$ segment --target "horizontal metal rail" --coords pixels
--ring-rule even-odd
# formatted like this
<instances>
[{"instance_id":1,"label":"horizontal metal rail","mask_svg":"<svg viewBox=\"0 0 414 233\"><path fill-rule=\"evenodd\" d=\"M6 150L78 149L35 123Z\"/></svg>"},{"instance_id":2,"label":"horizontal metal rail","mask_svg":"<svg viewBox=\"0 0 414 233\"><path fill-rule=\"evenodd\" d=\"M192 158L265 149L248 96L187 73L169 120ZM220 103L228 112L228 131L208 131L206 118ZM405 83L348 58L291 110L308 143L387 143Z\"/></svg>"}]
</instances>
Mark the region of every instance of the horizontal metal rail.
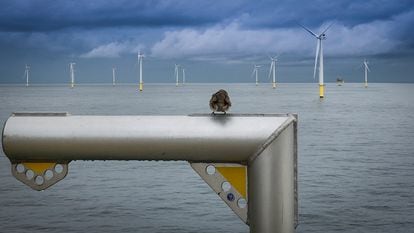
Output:
<instances>
[{"instance_id":1,"label":"horizontal metal rail","mask_svg":"<svg viewBox=\"0 0 414 233\"><path fill-rule=\"evenodd\" d=\"M242 162L255 152L266 140L273 131L290 118L286 117L273 117L269 115L260 117L236 115L232 116L228 115L163 116L99 116L43 115L16 114L8 119L5 125L3 135L3 147L6 155L12 160L40 161L45 160L173 160Z\"/></svg>"}]
</instances>

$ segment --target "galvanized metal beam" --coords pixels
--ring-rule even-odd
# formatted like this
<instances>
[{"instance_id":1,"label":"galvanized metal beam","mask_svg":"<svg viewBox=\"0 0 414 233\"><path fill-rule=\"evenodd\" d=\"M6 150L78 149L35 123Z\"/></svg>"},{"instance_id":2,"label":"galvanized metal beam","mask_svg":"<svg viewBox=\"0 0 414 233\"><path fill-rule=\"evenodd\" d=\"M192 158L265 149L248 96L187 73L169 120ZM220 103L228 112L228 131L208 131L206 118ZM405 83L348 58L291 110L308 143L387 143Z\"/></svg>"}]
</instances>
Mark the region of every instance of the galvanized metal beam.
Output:
<instances>
[{"instance_id":1,"label":"galvanized metal beam","mask_svg":"<svg viewBox=\"0 0 414 233\"><path fill-rule=\"evenodd\" d=\"M64 113L15 113L5 123L2 136L3 150L12 163L12 173L19 180L37 190L43 190L64 178L68 171L68 163L73 160L188 160L192 167L245 223L250 225L250 233L293 232L298 223L297 170L297 116L290 114L231 114L221 115L199 114L187 116L74 116ZM209 165L215 168L215 173L208 172Z\"/></svg>"}]
</instances>

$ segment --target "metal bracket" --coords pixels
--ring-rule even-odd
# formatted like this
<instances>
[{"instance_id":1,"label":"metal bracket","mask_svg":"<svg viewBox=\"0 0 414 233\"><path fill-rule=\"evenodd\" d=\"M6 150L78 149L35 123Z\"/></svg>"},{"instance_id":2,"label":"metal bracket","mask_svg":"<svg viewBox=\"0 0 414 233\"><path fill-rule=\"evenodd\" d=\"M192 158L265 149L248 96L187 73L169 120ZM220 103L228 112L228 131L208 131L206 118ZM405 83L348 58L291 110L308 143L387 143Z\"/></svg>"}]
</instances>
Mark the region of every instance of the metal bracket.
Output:
<instances>
[{"instance_id":1,"label":"metal bracket","mask_svg":"<svg viewBox=\"0 0 414 233\"><path fill-rule=\"evenodd\" d=\"M11 166L11 170L14 177L18 180L27 185L33 189L39 191L44 190L49 187L61 180L67 175L68 171L68 162L59 163L53 162L12 162Z\"/></svg>"},{"instance_id":2,"label":"metal bracket","mask_svg":"<svg viewBox=\"0 0 414 233\"><path fill-rule=\"evenodd\" d=\"M248 210L247 197L247 167L243 165L239 164L229 163L194 163L190 162L191 167L197 172L200 176L220 197L238 216L238 217L249 226L247 214Z\"/></svg>"}]
</instances>

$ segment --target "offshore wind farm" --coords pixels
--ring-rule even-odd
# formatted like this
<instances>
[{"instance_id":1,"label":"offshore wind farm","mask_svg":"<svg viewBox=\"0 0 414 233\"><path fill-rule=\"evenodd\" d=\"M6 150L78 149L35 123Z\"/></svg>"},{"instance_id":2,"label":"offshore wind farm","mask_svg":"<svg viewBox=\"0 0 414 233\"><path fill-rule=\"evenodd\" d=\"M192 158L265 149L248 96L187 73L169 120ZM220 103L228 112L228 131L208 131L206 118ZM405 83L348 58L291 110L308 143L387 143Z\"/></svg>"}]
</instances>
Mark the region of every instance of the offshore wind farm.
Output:
<instances>
[{"instance_id":1,"label":"offshore wind farm","mask_svg":"<svg viewBox=\"0 0 414 233\"><path fill-rule=\"evenodd\" d=\"M316 53L314 61L313 79L315 79L317 72L319 76L318 80L319 90L319 96L321 99L325 97L324 66L323 50L322 41L327 39L326 33L333 24L334 23L330 23L320 34L316 34L308 28L300 24L299 25L317 39ZM138 89L140 92L144 90L143 75L143 59L145 56L140 50L137 54L138 61L137 59L138 75ZM279 55L273 56L275 57L268 56L271 61L269 68L268 76L268 80L271 78L272 89L276 89L276 63L278 60ZM180 84L179 77L180 73L182 74L181 83L183 86L186 82L185 73L185 67L179 64L174 64L174 70L175 84L177 88ZM263 65L254 64L253 69L251 74L251 78L255 77L254 78L256 87L259 85L259 70ZM74 67L76 63L73 62L69 63L70 81L70 87L74 89L75 83L75 71ZM368 66L368 62L365 58L363 62L364 73L365 71L364 87L367 88L368 84L367 77L370 70ZM30 67L26 63L25 69L26 83L26 87L30 86L29 85L29 71ZM112 86L115 86L115 72L116 68L114 66L112 69Z\"/></svg>"},{"instance_id":2,"label":"offshore wind farm","mask_svg":"<svg viewBox=\"0 0 414 233\"><path fill-rule=\"evenodd\" d=\"M0 232L68 232L183 233L197 232L282 233L328 232L337 233L361 232L368 233L409 232L414 228L414 168L414 122L414 36L412 32L414 9L412 1L306 1L223 1L219 2L182 0L126 1L17 1L5 0L0 10L0 120L2 139L0 154Z\"/></svg>"}]
</instances>

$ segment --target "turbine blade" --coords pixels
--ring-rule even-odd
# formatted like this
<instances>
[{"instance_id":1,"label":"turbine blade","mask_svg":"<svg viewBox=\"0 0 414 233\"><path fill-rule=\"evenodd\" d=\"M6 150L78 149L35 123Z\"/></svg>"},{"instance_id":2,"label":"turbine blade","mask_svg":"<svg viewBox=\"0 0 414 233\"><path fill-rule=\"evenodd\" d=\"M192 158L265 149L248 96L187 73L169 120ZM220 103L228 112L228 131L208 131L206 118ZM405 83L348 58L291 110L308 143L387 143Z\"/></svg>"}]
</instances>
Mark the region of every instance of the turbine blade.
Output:
<instances>
[{"instance_id":1,"label":"turbine blade","mask_svg":"<svg viewBox=\"0 0 414 233\"><path fill-rule=\"evenodd\" d=\"M369 68L368 64L365 64L368 71L371 72Z\"/></svg>"},{"instance_id":2,"label":"turbine blade","mask_svg":"<svg viewBox=\"0 0 414 233\"><path fill-rule=\"evenodd\" d=\"M257 68L253 69L251 76L251 78L253 78L255 74L256 70L256 69Z\"/></svg>"},{"instance_id":3,"label":"turbine blade","mask_svg":"<svg viewBox=\"0 0 414 233\"><path fill-rule=\"evenodd\" d=\"M273 66L274 66L274 62L272 61L269 71L268 78L268 80L270 80L272 72Z\"/></svg>"},{"instance_id":4,"label":"turbine blade","mask_svg":"<svg viewBox=\"0 0 414 233\"><path fill-rule=\"evenodd\" d=\"M317 45L315 58L314 73L313 78L315 79L316 74L316 70L318 62L318 59L320 47L320 41L318 38L317 43Z\"/></svg>"},{"instance_id":5,"label":"turbine blade","mask_svg":"<svg viewBox=\"0 0 414 233\"><path fill-rule=\"evenodd\" d=\"M321 34L321 35L325 33L334 23L332 22Z\"/></svg>"},{"instance_id":6,"label":"turbine blade","mask_svg":"<svg viewBox=\"0 0 414 233\"><path fill-rule=\"evenodd\" d=\"M318 37L316 34L309 29L302 25L298 23L298 24L312 35L316 37Z\"/></svg>"}]
</instances>

